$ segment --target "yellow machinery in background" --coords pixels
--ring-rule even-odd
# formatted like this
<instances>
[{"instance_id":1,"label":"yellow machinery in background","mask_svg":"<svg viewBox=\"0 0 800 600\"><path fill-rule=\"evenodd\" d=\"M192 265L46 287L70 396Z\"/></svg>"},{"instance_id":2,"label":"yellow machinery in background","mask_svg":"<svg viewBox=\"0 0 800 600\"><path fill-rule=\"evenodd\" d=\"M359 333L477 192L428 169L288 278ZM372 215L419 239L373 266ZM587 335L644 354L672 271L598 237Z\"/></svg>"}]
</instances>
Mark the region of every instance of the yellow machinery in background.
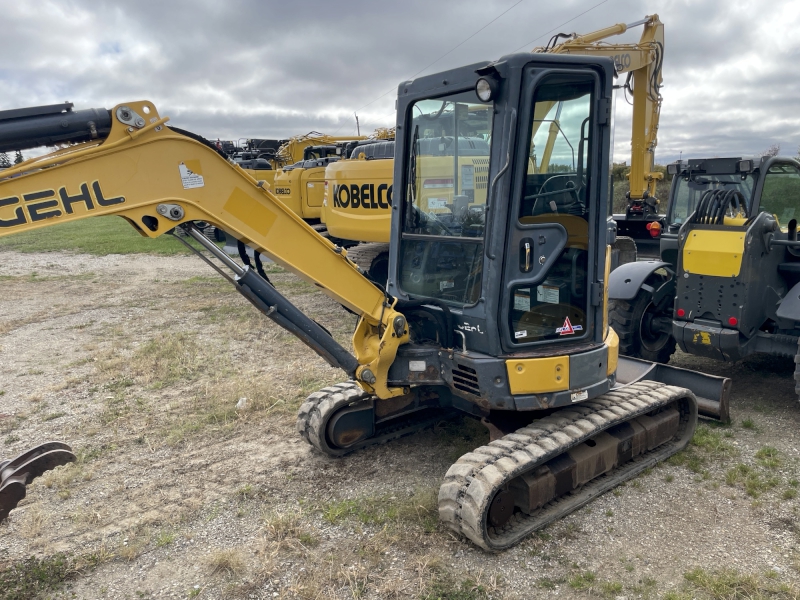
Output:
<instances>
[{"instance_id":1,"label":"yellow machinery in background","mask_svg":"<svg viewBox=\"0 0 800 600\"><path fill-rule=\"evenodd\" d=\"M654 159L661 102L662 67L664 47L664 26L657 15L650 15L635 23L619 24L587 34L556 34L547 46L533 49L534 53L600 56L612 58L617 75L628 74L622 89L632 98L633 110L631 153L630 191L625 214L614 215L620 235L636 239L639 249L649 252L657 250L660 227L647 227L652 221L659 221L656 183L664 176L654 170ZM350 159L328 164L325 175L326 193L321 216L330 236L344 245L367 242L351 249L350 256L376 281L383 284L388 268L388 247L391 213L389 207L374 201L364 204L357 193L371 185L391 185L393 148L380 148L373 152L366 146L356 150ZM575 157L561 128L561 104L543 102L536 117L537 125L533 128L530 160L534 171L544 173L560 169L574 169ZM463 164L461 168L473 173L475 194L486 193L488 159L477 146L484 142L489 133L481 128L481 121L474 109L473 128L459 144L465 146L459 159ZM453 190L453 181L432 174L421 190L442 206L452 204L454 196L470 192L472 188ZM605 39L622 34L636 26L644 26L640 40L633 44L609 44ZM630 246L635 257L636 245L619 240L624 249ZM464 181L470 185L469 175Z\"/></svg>"}]
</instances>

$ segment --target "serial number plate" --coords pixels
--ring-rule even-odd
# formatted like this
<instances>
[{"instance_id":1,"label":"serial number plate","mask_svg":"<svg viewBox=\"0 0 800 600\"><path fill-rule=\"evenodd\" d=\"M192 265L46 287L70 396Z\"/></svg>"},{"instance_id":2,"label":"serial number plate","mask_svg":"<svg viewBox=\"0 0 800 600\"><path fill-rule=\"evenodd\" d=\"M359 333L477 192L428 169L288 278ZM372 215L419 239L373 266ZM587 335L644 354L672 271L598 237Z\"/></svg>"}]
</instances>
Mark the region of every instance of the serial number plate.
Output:
<instances>
[{"instance_id":1,"label":"serial number plate","mask_svg":"<svg viewBox=\"0 0 800 600\"><path fill-rule=\"evenodd\" d=\"M571 402L577 402L582 401L588 399L588 391L583 391L573 392L571 395Z\"/></svg>"}]
</instances>

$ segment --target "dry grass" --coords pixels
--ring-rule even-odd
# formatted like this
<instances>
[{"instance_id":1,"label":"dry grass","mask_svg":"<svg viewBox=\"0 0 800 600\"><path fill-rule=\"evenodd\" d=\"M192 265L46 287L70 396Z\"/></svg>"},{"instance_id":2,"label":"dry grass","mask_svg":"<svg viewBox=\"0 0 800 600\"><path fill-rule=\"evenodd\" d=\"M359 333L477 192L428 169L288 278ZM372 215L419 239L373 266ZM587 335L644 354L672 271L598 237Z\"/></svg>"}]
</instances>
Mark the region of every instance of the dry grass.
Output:
<instances>
[{"instance_id":1,"label":"dry grass","mask_svg":"<svg viewBox=\"0 0 800 600\"><path fill-rule=\"evenodd\" d=\"M220 574L228 576L241 575L245 570L245 561L242 551L234 548L213 551L205 560L206 563L211 570L211 575Z\"/></svg>"}]
</instances>

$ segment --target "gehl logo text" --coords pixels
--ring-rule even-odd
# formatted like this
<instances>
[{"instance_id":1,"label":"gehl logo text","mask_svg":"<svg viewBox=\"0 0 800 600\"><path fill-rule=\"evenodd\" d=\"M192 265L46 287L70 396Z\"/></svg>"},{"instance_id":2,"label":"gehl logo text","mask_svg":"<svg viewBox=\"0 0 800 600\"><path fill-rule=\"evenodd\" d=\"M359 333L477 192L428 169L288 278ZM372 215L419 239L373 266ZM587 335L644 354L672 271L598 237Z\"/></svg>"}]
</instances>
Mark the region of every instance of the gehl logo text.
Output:
<instances>
[{"instance_id":1,"label":"gehl logo text","mask_svg":"<svg viewBox=\"0 0 800 600\"><path fill-rule=\"evenodd\" d=\"M61 216L65 213L72 215L76 204L82 204L87 211L94 211L98 207L106 207L126 202L124 196L106 198L102 191L98 181L94 181L91 185L91 193L88 183L82 183L78 194L70 195L65 187L61 187L56 191L52 189L35 191L18 196L0 198L0 227L13 227ZM1 218L8 215L7 207L17 206L12 209L12 218Z\"/></svg>"},{"instance_id":2,"label":"gehl logo text","mask_svg":"<svg viewBox=\"0 0 800 600\"><path fill-rule=\"evenodd\" d=\"M380 184L376 188L375 184L364 184L360 186L355 184L338 184L334 186L333 195L333 203L334 207L349 208L355 209L360 207L367 209L389 209L392 201L392 185Z\"/></svg>"}]
</instances>

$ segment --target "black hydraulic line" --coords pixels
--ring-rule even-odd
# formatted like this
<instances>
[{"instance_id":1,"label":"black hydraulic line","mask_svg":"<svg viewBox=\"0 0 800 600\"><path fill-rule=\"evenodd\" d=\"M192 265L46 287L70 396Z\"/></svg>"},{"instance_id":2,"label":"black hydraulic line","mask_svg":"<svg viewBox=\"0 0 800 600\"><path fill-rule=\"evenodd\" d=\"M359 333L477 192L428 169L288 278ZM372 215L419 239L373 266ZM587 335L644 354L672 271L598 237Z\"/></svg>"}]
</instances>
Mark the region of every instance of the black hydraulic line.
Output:
<instances>
[{"instance_id":1,"label":"black hydraulic line","mask_svg":"<svg viewBox=\"0 0 800 600\"><path fill-rule=\"evenodd\" d=\"M46 146L56 146L60 144L69 144L96 140L101 141L109 135L111 128L111 112L103 108L73 111L71 102L57 105L0 111L0 152L14 151Z\"/></svg>"},{"instance_id":2,"label":"black hydraulic line","mask_svg":"<svg viewBox=\"0 0 800 600\"><path fill-rule=\"evenodd\" d=\"M236 289L264 314L277 324L297 337L334 367L341 368L353 379L359 365L358 360L336 341L328 332L307 316L250 268L245 266L244 273L236 278Z\"/></svg>"},{"instance_id":3,"label":"black hydraulic line","mask_svg":"<svg viewBox=\"0 0 800 600\"><path fill-rule=\"evenodd\" d=\"M247 266L251 266L251 262L248 254L247 253L247 246L239 240L237 240L237 246L240 257L243 263ZM272 283L266 274L263 268L263 264L260 258L260 254L254 250L255 267L259 275L272 285Z\"/></svg>"},{"instance_id":4,"label":"black hydraulic line","mask_svg":"<svg viewBox=\"0 0 800 600\"><path fill-rule=\"evenodd\" d=\"M208 147L214 151L227 161L229 160L228 154L226 154L213 143L207 139L199 135L180 128L175 127L171 125L167 126L170 130L190 138Z\"/></svg>"},{"instance_id":5,"label":"black hydraulic line","mask_svg":"<svg viewBox=\"0 0 800 600\"><path fill-rule=\"evenodd\" d=\"M359 365L358 360L343 347L323 328L302 312L272 286L248 266L241 267L221 250L192 223L186 223L182 225L189 235L236 274L235 286L237 290L264 314L277 324L297 337L334 367L341 368L353 379Z\"/></svg>"}]
</instances>

